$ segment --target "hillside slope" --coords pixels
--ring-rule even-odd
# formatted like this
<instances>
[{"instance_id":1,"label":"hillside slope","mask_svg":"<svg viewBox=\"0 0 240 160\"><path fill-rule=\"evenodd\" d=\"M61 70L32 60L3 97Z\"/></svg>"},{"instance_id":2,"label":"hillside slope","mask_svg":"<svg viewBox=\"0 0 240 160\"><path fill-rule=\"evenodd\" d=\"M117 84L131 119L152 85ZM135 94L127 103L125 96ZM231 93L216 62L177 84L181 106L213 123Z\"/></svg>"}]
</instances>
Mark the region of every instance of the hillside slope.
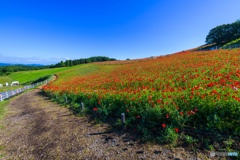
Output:
<instances>
[{"instance_id":1,"label":"hillside slope","mask_svg":"<svg viewBox=\"0 0 240 160\"><path fill-rule=\"evenodd\" d=\"M84 102L87 109L86 112L96 116L101 121L113 119L118 126L119 122L118 119L122 113L126 113L126 126L137 132L142 133L145 140L155 139L156 141L168 143L177 143L181 133L188 133L187 136L193 136L193 140L200 141L199 137L191 133L195 131L209 133L215 135L226 135L236 137L240 137L240 122L239 118L240 114L238 89L240 88L239 83L240 66L239 62L240 58L238 48L233 50L220 50L200 52L180 52L175 54L159 57L153 60L139 61L127 64L111 65L99 65L98 70L88 74L79 74L77 70L67 71L59 75L59 80L44 88L47 93L51 92L60 96L59 102L64 102L64 97L67 96L71 103L77 103ZM80 110L76 106L73 110L77 113Z\"/></svg>"}]
</instances>

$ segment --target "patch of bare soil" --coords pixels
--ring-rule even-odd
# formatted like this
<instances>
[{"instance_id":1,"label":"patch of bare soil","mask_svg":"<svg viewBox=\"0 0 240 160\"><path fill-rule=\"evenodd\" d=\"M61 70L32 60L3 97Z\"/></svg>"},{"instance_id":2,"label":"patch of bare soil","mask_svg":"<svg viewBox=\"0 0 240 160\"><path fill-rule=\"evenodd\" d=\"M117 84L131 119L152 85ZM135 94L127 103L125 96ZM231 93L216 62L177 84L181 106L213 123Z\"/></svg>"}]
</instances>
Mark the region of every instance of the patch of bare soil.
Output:
<instances>
[{"instance_id":1,"label":"patch of bare soil","mask_svg":"<svg viewBox=\"0 0 240 160\"><path fill-rule=\"evenodd\" d=\"M207 153L204 154L200 152L194 153L182 148L175 148L170 149L161 145L141 144L136 137L127 133L110 130L108 124L101 124L95 125L89 121L89 117L75 117L70 110L50 101L49 98L44 96L41 89L38 88L27 92L14 99L8 107L8 116L0 123L5 124L5 128L0 130L0 146L4 146L0 153L0 155L4 153L5 154L2 159L15 159L28 160L32 159L36 160L43 159L58 159L62 160L77 159L87 159L91 160L100 159L125 159L129 160L134 159L205 159L211 154Z\"/></svg>"}]
</instances>

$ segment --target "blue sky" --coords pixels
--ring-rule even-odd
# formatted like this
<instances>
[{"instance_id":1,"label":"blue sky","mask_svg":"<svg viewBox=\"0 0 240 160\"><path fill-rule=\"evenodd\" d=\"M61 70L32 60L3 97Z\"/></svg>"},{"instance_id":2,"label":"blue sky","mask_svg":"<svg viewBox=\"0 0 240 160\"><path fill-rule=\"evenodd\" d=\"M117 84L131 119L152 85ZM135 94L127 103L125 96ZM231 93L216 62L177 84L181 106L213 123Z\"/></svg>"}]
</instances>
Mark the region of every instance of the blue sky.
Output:
<instances>
[{"instance_id":1,"label":"blue sky","mask_svg":"<svg viewBox=\"0 0 240 160\"><path fill-rule=\"evenodd\" d=\"M170 54L176 52L196 47L204 44L206 36L210 30L218 25L231 23L240 18L240 0L134 0L83 0L69 1L40 0L36 1L14 0L0 0L0 63L13 63L30 64L34 63L41 64L55 64L61 60L86 58L94 56L105 56L122 60L127 58L134 59Z\"/></svg>"}]
</instances>

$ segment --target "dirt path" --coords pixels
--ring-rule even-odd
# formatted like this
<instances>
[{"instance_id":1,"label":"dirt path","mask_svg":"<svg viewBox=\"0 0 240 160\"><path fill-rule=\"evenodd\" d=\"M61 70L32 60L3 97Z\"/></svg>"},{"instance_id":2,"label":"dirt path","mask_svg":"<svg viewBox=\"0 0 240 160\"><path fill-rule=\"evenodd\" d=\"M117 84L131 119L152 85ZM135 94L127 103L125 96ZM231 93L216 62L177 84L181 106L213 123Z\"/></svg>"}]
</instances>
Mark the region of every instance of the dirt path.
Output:
<instances>
[{"instance_id":1,"label":"dirt path","mask_svg":"<svg viewBox=\"0 0 240 160\"><path fill-rule=\"evenodd\" d=\"M41 89L38 88L27 92L14 99L8 107L8 115L2 123L6 124L4 128L0 130L0 145L3 149L0 151L0 155L4 153L6 155L1 159L19 159L23 160L38 159L61 159L65 160L72 159L87 159L91 160L100 159L173 159L200 159L201 155L197 155L189 152L182 148L175 149L166 149L162 146L156 145L142 144L133 136L131 136L126 133L120 133L113 131L109 131L107 124L95 125L89 122L89 117L76 117L66 108L64 108L55 103L50 101L49 98L44 96ZM206 159L206 155L201 158Z\"/></svg>"}]
</instances>

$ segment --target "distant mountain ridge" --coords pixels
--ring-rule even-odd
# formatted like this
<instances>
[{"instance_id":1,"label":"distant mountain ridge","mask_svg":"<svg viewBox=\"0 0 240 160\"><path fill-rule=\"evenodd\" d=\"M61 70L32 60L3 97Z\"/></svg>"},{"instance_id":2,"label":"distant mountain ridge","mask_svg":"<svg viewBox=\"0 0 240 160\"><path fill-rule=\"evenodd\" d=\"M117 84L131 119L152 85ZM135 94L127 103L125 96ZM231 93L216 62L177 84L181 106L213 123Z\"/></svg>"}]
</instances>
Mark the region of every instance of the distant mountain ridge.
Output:
<instances>
[{"instance_id":1,"label":"distant mountain ridge","mask_svg":"<svg viewBox=\"0 0 240 160\"><path fill-rule=\"evenodd\" d=\"M18 64L4 63L0 63L0 66L6 66L15 65L19 65L32 66L44 66L46 65L36 64Z\"/></svg>"}]
</instances>

